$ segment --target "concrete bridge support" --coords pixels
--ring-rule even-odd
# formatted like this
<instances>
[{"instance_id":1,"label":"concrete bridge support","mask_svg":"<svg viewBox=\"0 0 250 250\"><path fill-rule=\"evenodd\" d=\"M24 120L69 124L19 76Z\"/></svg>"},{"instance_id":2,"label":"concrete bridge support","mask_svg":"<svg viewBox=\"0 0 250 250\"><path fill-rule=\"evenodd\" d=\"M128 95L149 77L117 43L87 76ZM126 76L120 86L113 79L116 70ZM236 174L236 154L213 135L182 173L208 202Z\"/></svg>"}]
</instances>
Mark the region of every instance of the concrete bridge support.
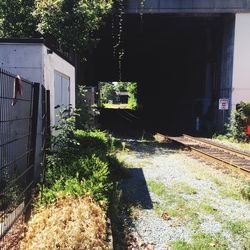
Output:
<instances>
[{"instance_id":1,"label":"concrete bridge support","mask_svg":"<svg viewBox=\"0 0 250 250\"><path fill-rule=\"evenodd\" d=\"M233 110L238 102L242 101L250 101L250 13L237 13L235 20L235 28L234 51L233 71L232 90L232 108Z\"/></svg>"}]
</instances>

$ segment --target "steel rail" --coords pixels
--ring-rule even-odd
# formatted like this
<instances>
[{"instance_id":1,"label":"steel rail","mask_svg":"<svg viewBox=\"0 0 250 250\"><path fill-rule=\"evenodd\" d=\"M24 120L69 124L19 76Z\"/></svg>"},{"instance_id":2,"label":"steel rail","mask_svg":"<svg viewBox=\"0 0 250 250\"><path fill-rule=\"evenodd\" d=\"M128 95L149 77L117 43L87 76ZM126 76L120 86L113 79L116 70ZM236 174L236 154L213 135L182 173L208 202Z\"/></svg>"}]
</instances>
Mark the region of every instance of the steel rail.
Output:
<instances>
[{"instance_id":1,"label":"steel rail","mask_svg":"<svg viewBox=\"0 0 250 250\"><path fill-rule=\"evenodd\" d=\"M238 169L243 171L249 174L250 173L250 169L240 166L232 162L231 160L229 161L226 160L213 155L212 152L210 155L208 152L204 152L203 150L198 149L193 146L187 144L186 145L184 141L178 140L178 138L165 135L158 133L156 134L158 135L165 138L166 139L171 140L180 144L184 146L190 150L192 153L192 151L199 154L201 156L205 156L205 157L210 159L224 164L224 165L231 166ZM247 153L246 155L243 153L237 150L236 151L233 149L230 151L227 146L225 149L224 147L220 145L217 147L217 144L211 144L208 142L203 142L203 140L197 139L193 137L185 135L184 134L182 138L188 137L190 138L188 139L198 143L208 144L206 145L215 148L220 151L224 151L224 153L231 153L229 154L236 153L237 151L237 156L240 157L243 159L246 157L250 157L249 156ZM242 154L239 156L238 155Z\"/></svg>"},{"instance_id":2,"label":"steel rail","mask_svg":"<svg viewBox=\"0 0 250 250\"><path fill-rule=\"evenodd\" d=\"M190 139L196 141L207 144L207 145L212 146L216 148L219 148L224 151L238 155L240 157L244 158L246 157L250 159L250 153L244 152L240 150L235 149L224 145L222 145L218 143L208 141L205 139L193 137L189 135L183 134L184 139L185 137Z\"/></svg>"}]
</instances>

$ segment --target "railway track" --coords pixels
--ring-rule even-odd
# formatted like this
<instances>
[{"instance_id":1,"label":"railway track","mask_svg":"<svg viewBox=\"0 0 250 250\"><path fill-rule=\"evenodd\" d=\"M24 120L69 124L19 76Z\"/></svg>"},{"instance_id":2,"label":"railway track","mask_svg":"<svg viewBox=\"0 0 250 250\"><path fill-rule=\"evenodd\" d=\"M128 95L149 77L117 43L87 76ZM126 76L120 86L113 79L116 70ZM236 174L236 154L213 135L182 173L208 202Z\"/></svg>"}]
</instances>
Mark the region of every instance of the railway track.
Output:
<instances>
[{"instance_id":1,"label":"railway track","mask_svg":"<svg viewBox=\"0 0 250 250\"><path fill-rule=\"evenodd\" d=\"M232 167L239 169L244 172L250 174L250 153L243 152L217 143L210 142L209 140L205 139L198 138L187 135L183 135L178 137L174 137L163 135L158 133L156 136L176 142L188 149L193 153L198 154L200 157L205 158L210 161L216 162L220 164Z\"/></svg>"}]
</instances>

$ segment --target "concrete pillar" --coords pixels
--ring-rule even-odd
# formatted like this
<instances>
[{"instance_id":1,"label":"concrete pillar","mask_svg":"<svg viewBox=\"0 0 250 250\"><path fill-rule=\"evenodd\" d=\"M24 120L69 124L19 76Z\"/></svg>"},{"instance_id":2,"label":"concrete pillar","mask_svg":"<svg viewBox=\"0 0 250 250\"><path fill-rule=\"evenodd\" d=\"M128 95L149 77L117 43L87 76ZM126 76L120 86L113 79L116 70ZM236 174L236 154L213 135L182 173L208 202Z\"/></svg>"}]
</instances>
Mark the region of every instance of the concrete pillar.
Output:
<instances>
[{"instance_id":1,"label":"concrete pillar","mask_svg":"<svg viewBox=\"0 0 250 250\"><path fill-rule=\"evenodd\" d=\"M241 101L250 101L250 13L236 13L235 27L235 31L234 54L233 71L232 94L232 109L235 109L235 105Z\"/></svg>"}]
</instances>

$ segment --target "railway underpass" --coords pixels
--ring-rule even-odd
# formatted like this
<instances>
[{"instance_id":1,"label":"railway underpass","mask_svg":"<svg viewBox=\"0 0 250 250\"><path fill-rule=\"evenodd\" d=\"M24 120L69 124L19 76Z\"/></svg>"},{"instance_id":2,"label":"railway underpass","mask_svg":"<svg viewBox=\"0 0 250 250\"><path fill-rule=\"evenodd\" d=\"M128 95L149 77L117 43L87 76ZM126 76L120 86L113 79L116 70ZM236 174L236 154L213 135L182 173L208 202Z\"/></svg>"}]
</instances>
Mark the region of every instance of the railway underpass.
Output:
<instances>
[{"instance_id":1,"label":"railway underpass","mask_svg":"<svg viewBox=\"0 0 250 250\"><path fill-rule=\"evenodd\" d=\"M89 58L85 68L84 81L90 84L96 84L101 81L119 81L119 74L122 81L132 81L138 83L138 98L139 110L132 114L138 117L136 123L140 128L152 131L173 132L193 132L196 128L197 117L199 117L200 127L206 131L213 131L222 128L231 111L240 100L250 100L250 89L248 85L249 76L245 66L250 60L249 48L243 46L250 38L250 34L245 32L250 20L250 14L244 13L240 7L234 7L227 5L214 7L211 0L206 9L194 4L189 9L179 6L170 6L158 5L154 8L153 3L146 1L143 9L133 1L129 1L127 9L122 16L122 25L120 49L124 52L119 69L118 59L114 58L114 38L115 34L114 25L114 20L108 19L100 34L100 42ZM119 111L105 110L102 121L107 128L125 126L126 121L122 119ZM229 110L222 112L218 110L219 98L228 98ZM247 6L243 11L247 13ZM244 54L244 60L240 59Z\"/></svg>"}]
</instances>

